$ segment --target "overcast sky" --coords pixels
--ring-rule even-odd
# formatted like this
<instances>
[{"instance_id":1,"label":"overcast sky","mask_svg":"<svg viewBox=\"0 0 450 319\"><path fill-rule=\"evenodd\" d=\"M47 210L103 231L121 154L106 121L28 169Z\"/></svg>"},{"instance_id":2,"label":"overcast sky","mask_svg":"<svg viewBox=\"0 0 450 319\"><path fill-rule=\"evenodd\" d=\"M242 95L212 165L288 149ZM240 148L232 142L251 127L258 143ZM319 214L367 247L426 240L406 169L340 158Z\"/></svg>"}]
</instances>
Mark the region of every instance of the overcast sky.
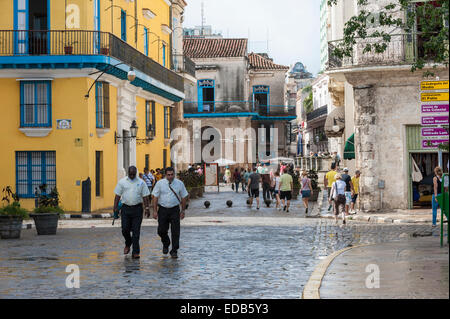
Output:
<instances>
[{"instance_id":1,"label":"overcast sky","mask_svg":"<svg viewBox=\"0 0 450 319\"><path fill-rule=\"evenodd\" d=\"M302 61L309 71L316 75L320 68L320 0L204 0L206 25L211 25L213 30L221 32L224 37L230 37L249 38L249 51L260 52L267 52L267 33L269 40L269 53L276 64L291 65L298 61ZM185 15L184 27L192 27L201 25L201 0L186 0L187 4Z\"/></svg>"}]
</instances>

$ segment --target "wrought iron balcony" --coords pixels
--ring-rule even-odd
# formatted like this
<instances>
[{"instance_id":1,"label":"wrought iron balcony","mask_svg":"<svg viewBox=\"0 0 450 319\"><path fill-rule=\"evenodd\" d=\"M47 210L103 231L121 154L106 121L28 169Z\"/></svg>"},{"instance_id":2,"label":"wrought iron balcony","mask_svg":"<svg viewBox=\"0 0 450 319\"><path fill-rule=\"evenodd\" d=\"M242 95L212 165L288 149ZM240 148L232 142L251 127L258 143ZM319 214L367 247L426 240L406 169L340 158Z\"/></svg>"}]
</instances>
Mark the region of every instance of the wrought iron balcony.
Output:
<instances>
[{"instance_id":1,"label":"wrought iron balcony","mask_svg":"<svg viewBox=\"0 0 450 319\"><path fill-rule=\"evenodd\" d=\"M184 93L183 78L174 72L164 67L111 33L98 31L65 30L31 31L3 30L0 33L0 56L66 56L81 55L85 56L100 55L112 57L117 59L170 87Z\"/></svg>"},{"instance_id":2,"label":"wrought iron balcony","mask_svg":"<svg viewBox=\"0 0 450 319\"><path fill-rule=\"evenodd\" d=\"M248 113L251 115L263 117L296 117L296 111L295 106L279 106L275 105L261 106L262 105L256 106L254 102L250 101L205 101L201 103L197 101L184 101L184 114L204 114L206 117L208 113L225 114Z\"/></svg>"},{"instance_id":3,"label":"wrought iron balcony","mask_svg":"<svg viewBox=\"0 0 450 319\"><path fill-rule=\"evenodd\" d=\"M186 73L190 75L195 78L196 67L195 62L188 57L183 55L177 55L177 54L172 56L174 61L173 65L174 67L174 71L180 73Z\"/></svg>"},{"instance_id":4,"label":"wrought iron balcony","mask_svg":"<svg viewBox=\"0 0 450 319\"><path fill-rule=\"evenodd\" d=\"M320 117L328 114L328 109L327 105L326 105L319 108L318 108L307 114L307 121L311 121Z\"/></svg>"},{"instance_id":5,"label":"wrought iron balcony","mask_svg":"<svg viewBox=\"0 0 450 319\"><path fill-rule=\"evenodd\" d=\"M398 35L392 35L391 41L387 45L386 50L382 53L377 53L373 52L373 49L368 51L364 50L369 46L379 42L379 38L356 39L356 43L353 47L353 51L350 57L340 57L335 54L335 49L343 40L332 41L328 42L329 59L327 69L329 70L359 66L390 65L400 65L413 63L419 56L423 56L423 48L420 36L411 34L400 34Z\"/></svg>"}]
</instances>

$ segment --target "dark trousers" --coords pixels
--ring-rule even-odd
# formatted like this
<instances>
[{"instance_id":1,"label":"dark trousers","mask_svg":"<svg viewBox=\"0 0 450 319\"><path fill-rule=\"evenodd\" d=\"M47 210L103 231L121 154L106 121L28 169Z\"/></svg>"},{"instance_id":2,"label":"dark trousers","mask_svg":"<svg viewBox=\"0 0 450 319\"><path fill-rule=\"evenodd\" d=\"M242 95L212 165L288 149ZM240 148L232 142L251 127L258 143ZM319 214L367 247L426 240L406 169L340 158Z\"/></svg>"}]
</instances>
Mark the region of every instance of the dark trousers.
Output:
<instances>
[{"instance_id":1,"label":"dark trousers","mask_svg":"<svg viewBox=\"0 0 450 319\"><path fill-rule=\"evenodd\" d=\"M237 194L238 191L240 182L235 182L235 188Z\"/></svg>"},{"instance_id":2,"label":"dark trousers","mask_svg":"<svg viewBox=\"0 0 450 319\"><path fill-rule=\"evenodd\" d=\"M168 235L169 225L171 230L172 247L171 252L175 252L179 249L180 227L180 207L178 206L171 208L166 208L158 205L158 234L161 238L164 247L169 247L171 242L171 241Z\"/></svg>"},{"instance_id":3,"label":"dark trousers","mask_svg":"<svg viewBox=\"0 0 450 319\"><path fill-rule=\"evenodd\" d=\"M125 239L125 244L128 248L132 246L132 254L140 254L140 247L139 243L140 235L140 231L143 218L143 208L142 204L134 206L123 205L121 209L121 215L122 233Z\"/></svg>"},{"instance_id":4,"label":"dark trousers","mask_svg":"<svg viewBox=\"0 0 450 319\"><path fill-rule=\"evenodd\" d=\"M263 183L263 197L264 201L267 199L271 199L270 192L270 184Z\"/></svg>"}]
</instances>

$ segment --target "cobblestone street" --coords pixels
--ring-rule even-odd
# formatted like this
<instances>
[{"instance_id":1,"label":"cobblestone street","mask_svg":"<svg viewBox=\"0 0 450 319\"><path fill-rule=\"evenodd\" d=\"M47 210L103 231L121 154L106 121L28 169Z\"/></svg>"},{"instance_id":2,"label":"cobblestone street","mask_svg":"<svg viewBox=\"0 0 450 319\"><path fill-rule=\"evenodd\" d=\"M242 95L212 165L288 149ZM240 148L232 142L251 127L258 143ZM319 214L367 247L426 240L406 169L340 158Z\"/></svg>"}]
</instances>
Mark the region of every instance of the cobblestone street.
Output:
<instances>
[{"instance_id":1,"label":"cobblestone street","mask_svg":"<svg viewBox=\"0 0 450 319\"><path fill-rule=\"evenodd\" d=\"M404 225L351 222L346 227L336 226L333 220L304 217L299 209L293 208L289 214L275 211L274 207L249 210L245 204L246 195L225 193L207 194L205 198L191 202L188 216L182 223L181 246L178 260L162 257L161 244L154 225L144 226L141 233L141 259L136 261L122 255L123 243L120 227L72 228L60 227L56 236L37 236L35 229L23 230L21 240L0 240L0 298L179 298L300 298L303 288L315 266L329 254L342 248L363 243L378 243L404 239L413 233L430 231L430 224L414 224ZM237 218L232 227L219 223L199 225L189 225L189 217L198 216L216 216L225 215ZM70 264L77 264L80 269L80 289L69 289L65 287L66 267ZM248 217L256 222L263 216L269 218L266 226L239 225L239 217ZM277 220L291 220L295 218L296 224L279 226ZM206 197L213 204L208 211L201 207ZM226 208L224 202L231 197L236 204L231 208ZM296 201L293 207L301 205Z\"/></svg>"}]
</instances>

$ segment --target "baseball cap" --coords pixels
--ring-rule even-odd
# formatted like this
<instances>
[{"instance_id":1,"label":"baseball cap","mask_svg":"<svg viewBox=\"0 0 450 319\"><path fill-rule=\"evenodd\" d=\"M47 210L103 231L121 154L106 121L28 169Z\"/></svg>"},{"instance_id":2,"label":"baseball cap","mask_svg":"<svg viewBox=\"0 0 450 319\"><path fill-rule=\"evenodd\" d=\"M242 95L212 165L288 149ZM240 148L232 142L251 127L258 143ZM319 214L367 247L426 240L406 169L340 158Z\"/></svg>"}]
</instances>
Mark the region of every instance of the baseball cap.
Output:
<instances>
[{"instance_id":1,"label":"baseball cap","mask_svg":"<svg viewBox=\"0 0 450 319\"><path fill-rule=\"evenodd\" d=\"M348 172L349 170L346 166L343 170L344 172Z\"/></svg>"}]
</instances>

